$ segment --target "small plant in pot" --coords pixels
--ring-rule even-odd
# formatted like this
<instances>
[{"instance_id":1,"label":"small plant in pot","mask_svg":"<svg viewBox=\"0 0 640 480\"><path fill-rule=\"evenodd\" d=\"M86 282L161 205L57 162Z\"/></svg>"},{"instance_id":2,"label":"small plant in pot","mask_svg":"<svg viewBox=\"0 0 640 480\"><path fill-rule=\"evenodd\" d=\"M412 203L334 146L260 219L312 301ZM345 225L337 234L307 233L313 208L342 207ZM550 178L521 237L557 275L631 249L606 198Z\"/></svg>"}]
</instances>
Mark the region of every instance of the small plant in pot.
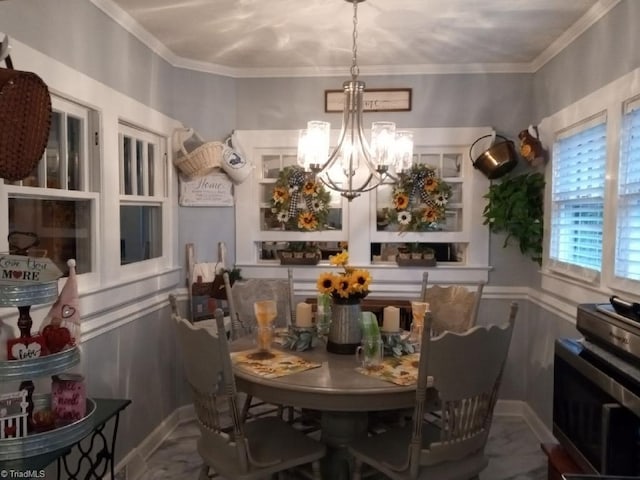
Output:
<instances>
[{"instance_id":1,"label":"small plant in pot","mask_svg":"<svg viewBox=\"0 0 640 480\"><path fill-rule=\"evenodd\" d=\"M318 247L314 242L297 241L293 241L288 243L286 250L282 250L279 255L280 255L281 264L291 264L298 263L311 264L318 263L320 257L320 253Z\"/></svg>"},{"instance_id":2,"label":"small plant in pot","mask_svg":"<svg viewBox=\"0 0 640 480\"><path fill-rule=\"evenodd\" d=\"M536 172L504 177L503 181L491 185L488 192L484 196L488 201L483 212L484 224L489 226L491 233L507 233L503 246L506 247L512 239L517 239L521 253L529 256L534 261L541 265L542 255L543 225L543 206L545 182L543 173Z\"/></svg>"}]
</instances>

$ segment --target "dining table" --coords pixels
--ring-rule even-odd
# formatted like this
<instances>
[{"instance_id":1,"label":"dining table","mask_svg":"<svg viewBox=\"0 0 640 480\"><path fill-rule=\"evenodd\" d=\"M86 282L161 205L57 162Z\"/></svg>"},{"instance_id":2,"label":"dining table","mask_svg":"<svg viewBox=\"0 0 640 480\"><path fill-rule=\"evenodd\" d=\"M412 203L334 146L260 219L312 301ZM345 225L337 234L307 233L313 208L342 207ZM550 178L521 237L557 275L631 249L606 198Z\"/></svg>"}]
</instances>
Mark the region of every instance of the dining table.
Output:
<instances>
[{"instance_id":1,"label":"dining table","mask_svg":"<svg viewBox=\"0 0 640 480\"><path fill-rule=\"evenodd\" d=\"M328 452L322 464L322 478L337 480L351 478L352 460L347 453L346 445L352 441L367 435L369 423L369 414L373 412L413 408L417 392L415 382L402 385L368 374L359 366L355 356L328 352L320 339L313 348L305 351L292 351L279 346L273 346L273 354L288 357L285 363L290 364L289 356L313 365L313 367L287 374L270 373L268 369L261 372L250 371L239 357L255 350L255 344L251 335L232 341L230 345L237 390L270 403L320 411L321 441L326 444ZM414 355L413 364L404 369L417 376L417 362ZM427 393L427 401L435 400L438 394L430 387ZM390 360L395 365L401 362Z\"/></svg>"}]
</instances>

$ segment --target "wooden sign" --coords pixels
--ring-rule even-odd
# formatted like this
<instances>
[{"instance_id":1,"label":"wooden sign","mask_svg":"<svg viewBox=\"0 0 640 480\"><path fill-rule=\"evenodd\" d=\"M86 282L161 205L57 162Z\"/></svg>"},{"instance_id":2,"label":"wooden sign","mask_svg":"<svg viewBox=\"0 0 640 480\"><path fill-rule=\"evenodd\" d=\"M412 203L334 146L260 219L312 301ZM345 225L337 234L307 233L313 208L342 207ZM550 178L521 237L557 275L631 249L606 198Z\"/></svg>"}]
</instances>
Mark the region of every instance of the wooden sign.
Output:
<instances>
[{"instance_id":1,"label":"wooden sign","mask_svg":"<svg viewBox=\"0 0 640 480\"><path fill-rule=\"evenodd\" d=\"M226 174L219 172L213 172L213 173L190 180L180 177L180 191L179 202L181 206L233 206L232 183Z\"/></svg>"},{"instance_id":2,"label":"wooden sign","mask_svg":"<svg viewBox=\"0 0 640 480\"><path fill-rule=\"evenodd\" d=\"M62 273L51 259L40 257L34 257L15 255L0 255L0 283L12 282L29 283L37 283L53 281L61 277Z\"/></svg>"},{"instance_id":3,"label":"wooden sign","mask_svg":"<svg viewBox=\"0 0 640 480\"><path fill-rule=\"evenodd\" d=\"M393 111L411 111L412 105L412 90L409 88L401 88L397 89L365 89L363 96L363 111L368 112ZM344 92L341 90L325 90L325 112L342 112L344 108Z\"/></svg>"}]
</instances>

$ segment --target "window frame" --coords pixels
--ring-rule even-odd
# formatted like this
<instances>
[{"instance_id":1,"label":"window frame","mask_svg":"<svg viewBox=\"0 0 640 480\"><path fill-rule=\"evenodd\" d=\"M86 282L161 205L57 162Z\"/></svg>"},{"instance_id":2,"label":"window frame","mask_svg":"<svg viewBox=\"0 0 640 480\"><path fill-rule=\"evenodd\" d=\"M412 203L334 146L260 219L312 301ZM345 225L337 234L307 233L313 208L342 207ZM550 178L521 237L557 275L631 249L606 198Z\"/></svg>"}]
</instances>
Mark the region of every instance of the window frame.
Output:
<instances>
[{"instance_id":1,"label":"window frame","mask_svg":"<svg viewBox=\"0 0 640 480\"><path fill-rule=\"evenodd\" d=\"M120 208L124 206L159 207L161 211L160 215L162 236L160 245L161 255L147 259L121 264L122 267L131 267L126 270L139 270L140 266L135 269L134 265L144 262L162 262L166 255L166 237L168 233L165 228L165 224L168 218L164 211L168 208L167 181L168 160L167 147L169 141L167 137L131 123L120 120L118 126L119 201ZM142 141L144 146L142 154L143 159L142 172L148 173L149 165L153 163L154 174L153 179L153 194L149 193L150 188L147 174L142 182L143 192L139 192L137 174L135 166L131 165L131 173L132 193L125 193L124 156L123 152L125 137L131 138L135 142ZM148 158L148 145L154 145L155 156L151 163Z\"/></svg>"},{"instance_id":2,"label":"window frame","mask_svg":"<svg viewBox=\"0 0 640 480\"><path fill-rule=\"evenodd\" d=\"M166 291L179 284L183 271L179 263L178 224L178 202L177 173L166 158L166 207L163 212L163 257L127 266L119 266L119 235L114 235L113 225L119 225L118 125L121 118L131 123L141 125L167 139L167 152L173 154L174 148L172 135L175 129L183 127L181 123L154 109L18 41L13 41L12 48L25 70L38 72L51 93L97 111L98 119L95 135L87 138L89 147L99 152L101 160L92 165L94 171L90 178L97 190L88 196L95 197L92 208L92 228L94 233L95 273L78 275L78 285L83 317L82 329L83 342L112 328L134 320L152 309L158 308L166 302ZM16 191L29 196L60 196L76 198L80 195L77 191L58 192L43 188L5 185L0 183L0 210L6 218L9 194ZM8 222L0 222L0 251L8 251ZM49 306L34 306L32 316L36 324L47 311ZM0 309L0 318L15 318L15 309ZM60 279L59 290L63 288L66 279Z\"/></svg>"},{"instance_id":3,"label":"window frame","mask_svg":"<svg viewBox=\"0 0 640 480\"><path fill-rule=\"evenodd\" d=\"M90 202L91 221L89 226L93 243L89 256L92 267L91 272L85 272L79 275L88 288L96 288L99 284L100 274L98 261L97 240L99 233L99 226L96 221L97 215L101 207L101 195L99 191L100 177L99 168L94 168L100 161L100 152L89 140L100 129L100 116L99 111L90 106L71 99L57 92L51 91L52 111L61 113L65 118L70 117L79 118L83 121L82 138L80 144L80 153L85 154L80 168L81 176L80 185L82 190L68 190L64 180L60 188L46 186L47 182L46 161L49 152L45 148L41 160L37 166L39 181L39 186L24 186L22 180L11 185L0 182L2 194L3 211L8 212L8 203L10 198L19 198L37 200L84 200ZM62 130L61 146L63 153L67 153L66 126ZM8 223L3 223L0 227L2 238L6 239L9 232ZM67 164L66 158L59 158L59 175L61 175ZM0 250L8 251L8 245Z\"/></svg>"},{"instance_id":4,"label":"window frame","mask_svg":"<svg viewBox=\"0 0 640 480\"><path fill-rule=\"evenodd\" d=\"M548 228L549 238L546 260L547 260L546 268L561 274L574 277L578 279L585 279L589 283L595 283L599 282L600 274L602 267L603 256L601 251L600 264L599 269L591 268L584 266L558 258L551 258L552 245L558 240L554 230L553 221L556 210L556 206L564 206L565 204L576 203L575 199L560 201L554 201L554 192L558 186L555 180L554 170L556 166L554 161L550 166L551 171L550 180L551 199L548 204L549 216L549 224ZM603 125L605 130L604 147L604 168L606 177L607 155L607 117L606 112L599 112L594 115L555 133L552 151L556 149L559 142L587 131L595 127ZM605 209L605 199L606 181L603 177L601 186L603 194L602 196L603 210Z\"/></svg>"},{"instance_id":5,"label":"window frame","mask_svg":"<svg viewBox=\"0 0 640 480\"><path fill-rule=\"evenodd\" d=\"M554 268L549 258L550 236L549 232L551 211L545 207L542 275L541 286L543 290L556 293L563 292L563 297L576 304L606 301L610 295L616 294L635 301L640 301L639 289L640 282L616 277L614 271L614 259L616 243L616 217L618 198L618 180L622 126L623 106L626 102L640 94L640 69L636 69L542 120L539 126L542 139L554 139L556 133L590 118L602 112L606 113L607 122L606 133L606 163L602 250L602 265L598 278L585 281L578 276ZM545 171L546 186L545 191L545 205L551 205L552 166L553 158L553 142L549 142L549 154L550 162Z\"/></svg>"},{"instance_id":6,"label":"window frame","mask_svg":"<svg viewBox=\"0 0 640 480\"><path fill-rule=\"evenodd\" d=\"M635 280L617 276L615 272L616 271L617 251L617 243L616 246L616 250L614 254L614 258L612 264L612 284L616 288L626 292L637 292L640 285L640 280ZM620 123L620 140L618 143L620 150L620 159L617 166L620 167L622 162L622 143L624 139L623 135L624 122L624 118L627 108L632 108L636 112L640 111L640 92L634 96L628 99L623 102ZM615 212L619 214L618 201L621 193L616 189L615 204ZM617 236L618 224L618 215L616 215L615 222L615 230ZM619 188L620 175L617 175L616 187Z\"/></svg>"}]
</instances>

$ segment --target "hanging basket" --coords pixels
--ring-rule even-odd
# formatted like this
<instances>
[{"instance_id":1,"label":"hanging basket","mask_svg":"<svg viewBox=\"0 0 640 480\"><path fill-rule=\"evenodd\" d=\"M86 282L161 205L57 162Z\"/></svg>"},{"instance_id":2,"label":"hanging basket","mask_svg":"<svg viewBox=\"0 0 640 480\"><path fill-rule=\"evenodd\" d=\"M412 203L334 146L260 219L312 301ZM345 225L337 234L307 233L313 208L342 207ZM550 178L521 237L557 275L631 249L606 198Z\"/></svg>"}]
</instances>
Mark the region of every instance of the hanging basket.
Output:
<instances>
[{"instance_id":1,"label":"hanging basket","mask_svg":"<svg viewBox=\"0 0 640 480\"><path fill-rule=\"evenodd\" d=\"M182 129L177 132L177 142L179 150L173 164L185 175L190 178L204 176L211 172L216 168L221 167L224 146L222 142L215 141L209 142L205 142L193 129Z\"/></svg>"},{"instance_id":2,"label":"hanging basket","mask_svg":"<svg viewBox=\"0 0 640 480\"><path fill-rule=\"evenodd\" d=\"M10 57L5 58L7 69L0 69L0 177L13 181L18 181L27 177L37 166L45 149L48 140L52 113L50 94L47 85L35 73L14 70Z\"/></svg>"}]
</instances>

